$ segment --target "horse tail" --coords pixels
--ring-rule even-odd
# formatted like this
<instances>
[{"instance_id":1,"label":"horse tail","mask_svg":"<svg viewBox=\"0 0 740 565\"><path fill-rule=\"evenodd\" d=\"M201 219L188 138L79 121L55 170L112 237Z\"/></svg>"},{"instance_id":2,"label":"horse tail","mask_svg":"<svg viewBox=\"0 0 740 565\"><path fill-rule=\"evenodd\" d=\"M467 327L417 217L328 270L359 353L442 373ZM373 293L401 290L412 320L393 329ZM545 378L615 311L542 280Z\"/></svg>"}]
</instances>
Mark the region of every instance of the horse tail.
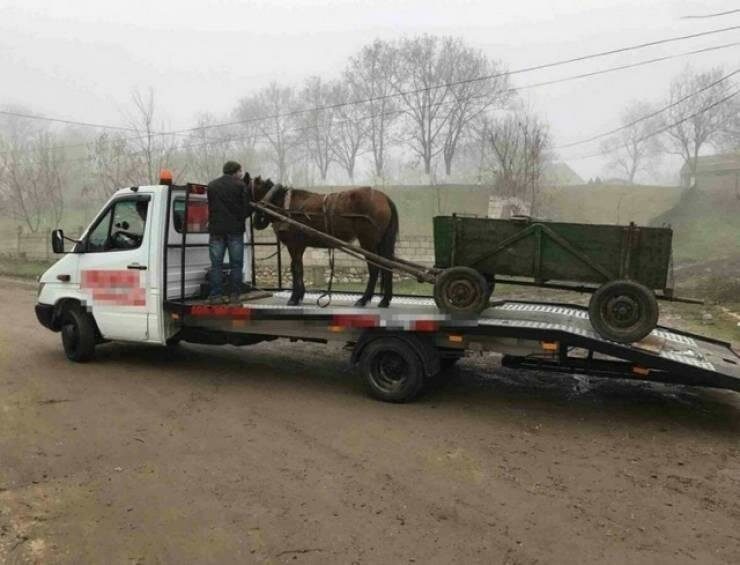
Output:
<instances>
[{"instance_id":1,"label":"horse tail","mask_svg":"<svg viewBox=\"0 0 740 565\"><path fill-rule=\"evenodd\" d=\"M396 206L392 200L386 195L387 200L391 211L391 216L388 224L378 246L378 254L387 258L394 258L395 247L399 230L399 218Z\"/></svg>"}]
</instances>

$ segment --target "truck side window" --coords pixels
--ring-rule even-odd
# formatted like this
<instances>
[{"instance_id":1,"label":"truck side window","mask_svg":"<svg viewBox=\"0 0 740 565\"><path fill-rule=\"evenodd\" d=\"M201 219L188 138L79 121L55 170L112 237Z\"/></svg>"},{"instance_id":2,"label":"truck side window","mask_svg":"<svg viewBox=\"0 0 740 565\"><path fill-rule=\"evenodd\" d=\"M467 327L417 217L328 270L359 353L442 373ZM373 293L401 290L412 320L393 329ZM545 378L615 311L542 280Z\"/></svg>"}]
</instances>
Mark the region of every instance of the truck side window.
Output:
<instances>
[{"instance_id":1,"label":"truck side window","mask_svg":"<svg viewBox=\"0 0 740 565\"><path fill-rule=\"evenodd\" d=\"M190 200L188 204L187 225L187 229L188 233L208 233L208 204L207 200ZM185 216L185 201L182 197L173 201L172 217L173 225L177 233L182 233Z\"/></svg>"},{"instance_id":2,"label":"truck side window","mask_svg":"<svg viewBox=\"0 0 740 565\"><path fill-rule=\"evenodd\" d=\"M149 200L140 199L125 199L116 201L104 215L90 233L87 239L86 252L95 252L136 249L142 244L145 229Z\"/></svg>"}]
</instances>

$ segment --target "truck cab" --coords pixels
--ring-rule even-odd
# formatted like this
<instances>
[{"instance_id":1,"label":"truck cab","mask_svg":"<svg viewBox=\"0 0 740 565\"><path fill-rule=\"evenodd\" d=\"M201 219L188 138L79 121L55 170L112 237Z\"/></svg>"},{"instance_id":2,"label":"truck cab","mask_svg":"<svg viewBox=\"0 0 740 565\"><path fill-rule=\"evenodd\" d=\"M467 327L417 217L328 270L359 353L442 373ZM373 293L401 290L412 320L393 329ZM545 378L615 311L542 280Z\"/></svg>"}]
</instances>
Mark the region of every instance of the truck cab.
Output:
<instances>
[{"instance_id":1,"label":"truck cab","mask_svg":"<svg viewBox=\"0 0 740 565\"><path fill-rule=\"evenodd\" d=\"M117 191L102 208L78 240L67 239L61 230L55 230L52 235L53 250L64 255L41 276L36 315L44 327L61 333L66 354L71 360L84 361L90 359L96 343L112 340L165 344L174 339L178 329L170 317L163 315L164 288L171 297L183 290L189 295L195 294L206 281L206 274L209 267L207 221L207 200L205 193L188 196L187 223L187 259L182 245L166 244L184 239L183 228L186 212L185 187L158 185L125 188ZM251 262L246 259L243 277L250 277ZM183 260L188 266L183 272L180 267Z\"/></svg>"}]
</instances>

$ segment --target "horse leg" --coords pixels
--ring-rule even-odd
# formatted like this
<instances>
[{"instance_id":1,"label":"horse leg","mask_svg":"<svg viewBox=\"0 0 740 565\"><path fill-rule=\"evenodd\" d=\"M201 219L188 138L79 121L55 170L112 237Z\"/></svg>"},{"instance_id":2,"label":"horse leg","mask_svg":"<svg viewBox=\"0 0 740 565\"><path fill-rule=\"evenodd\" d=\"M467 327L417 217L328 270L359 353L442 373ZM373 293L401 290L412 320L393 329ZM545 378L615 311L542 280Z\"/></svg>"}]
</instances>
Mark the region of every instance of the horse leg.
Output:
<instances>
[{"instance_id":1,"label":"horse leg","mask_svg":"<svg viewBox=\"0 0 740 565\"><path fill-rule=\"evenodd\" d=\"M291 257L291 272L293 281L292 286L292 291L291 296L287 304L290 306L295 306L300 304L304 298L305 292L304 277L303 260L302 260L305 247L297 248L289 248L289 252Z\"/></svg>"},{"instance_id":2,"label":"horse leg","mask_svg":"<svg viewBox=\"0 0 740 565\"><path fill-rule=\"evenodd\" d=\"M356 301L355 306L359 307L363 307L372 299L378 279L379 269L378 267L372 264L368 263L369 276L366 288L362 296Z\"/></svg>"},{"instance_id":3,"label":"horse leg","mask_svg":"<svg viewBox=\"0 0 740 565\"><path fill-rule=\"evenodd\" d=\"M393 275L392 271L387 270L383 268L381 275L381 288L383 293L383 297L379 303L377 307L384 308L389 307L391 300L393 296Z\"/></svg>"}]
</instances>

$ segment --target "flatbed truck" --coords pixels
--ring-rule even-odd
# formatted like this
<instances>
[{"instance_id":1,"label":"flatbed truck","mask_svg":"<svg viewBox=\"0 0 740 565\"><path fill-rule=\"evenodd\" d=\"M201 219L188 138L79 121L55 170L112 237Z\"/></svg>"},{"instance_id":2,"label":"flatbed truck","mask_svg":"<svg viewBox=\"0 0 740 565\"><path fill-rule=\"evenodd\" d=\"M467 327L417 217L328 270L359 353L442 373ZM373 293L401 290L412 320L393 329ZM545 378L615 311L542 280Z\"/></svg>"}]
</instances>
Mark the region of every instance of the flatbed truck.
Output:
<instances>
[{"instance_id":1,"label":"flatbed truck","mask_svg":"<svg viewBox=\"0 0 740 565\"><path fill-rule=\"evenodd\" d=\"M358 367L372 396L388 402L412 401L428 384L468 353L498 352L505 367L730 389L740 392L740 357L729 343L659 325L639 343L623 344L604 339L592 328L587 308L574 305L512 300L493 301L479 316L450 316L439 311L431 297L395 296L390 308L353 307L357 294L335 292L330 306L313 305L318 295L307 294L303 306L285 306L289 293L279 287L268 293L248 294L235 304L209 304L202 293L209 264L205 186L193 185L162 185L122 188L112 196L78 240L69 240L60 229L52 232L52 248L63 256L40 277L36 315L42 326L61 334L64 351L71 361L90 362L98 345L112 340L169 346L181 341L200 344L244 346L275 339L321 343L339 342L345 345L353 364ZM245 236L248 251L243 274L244 280L254 280L254 242ZM65 252L65 238L75 244Z\"/></svg>"}]
</instances>

